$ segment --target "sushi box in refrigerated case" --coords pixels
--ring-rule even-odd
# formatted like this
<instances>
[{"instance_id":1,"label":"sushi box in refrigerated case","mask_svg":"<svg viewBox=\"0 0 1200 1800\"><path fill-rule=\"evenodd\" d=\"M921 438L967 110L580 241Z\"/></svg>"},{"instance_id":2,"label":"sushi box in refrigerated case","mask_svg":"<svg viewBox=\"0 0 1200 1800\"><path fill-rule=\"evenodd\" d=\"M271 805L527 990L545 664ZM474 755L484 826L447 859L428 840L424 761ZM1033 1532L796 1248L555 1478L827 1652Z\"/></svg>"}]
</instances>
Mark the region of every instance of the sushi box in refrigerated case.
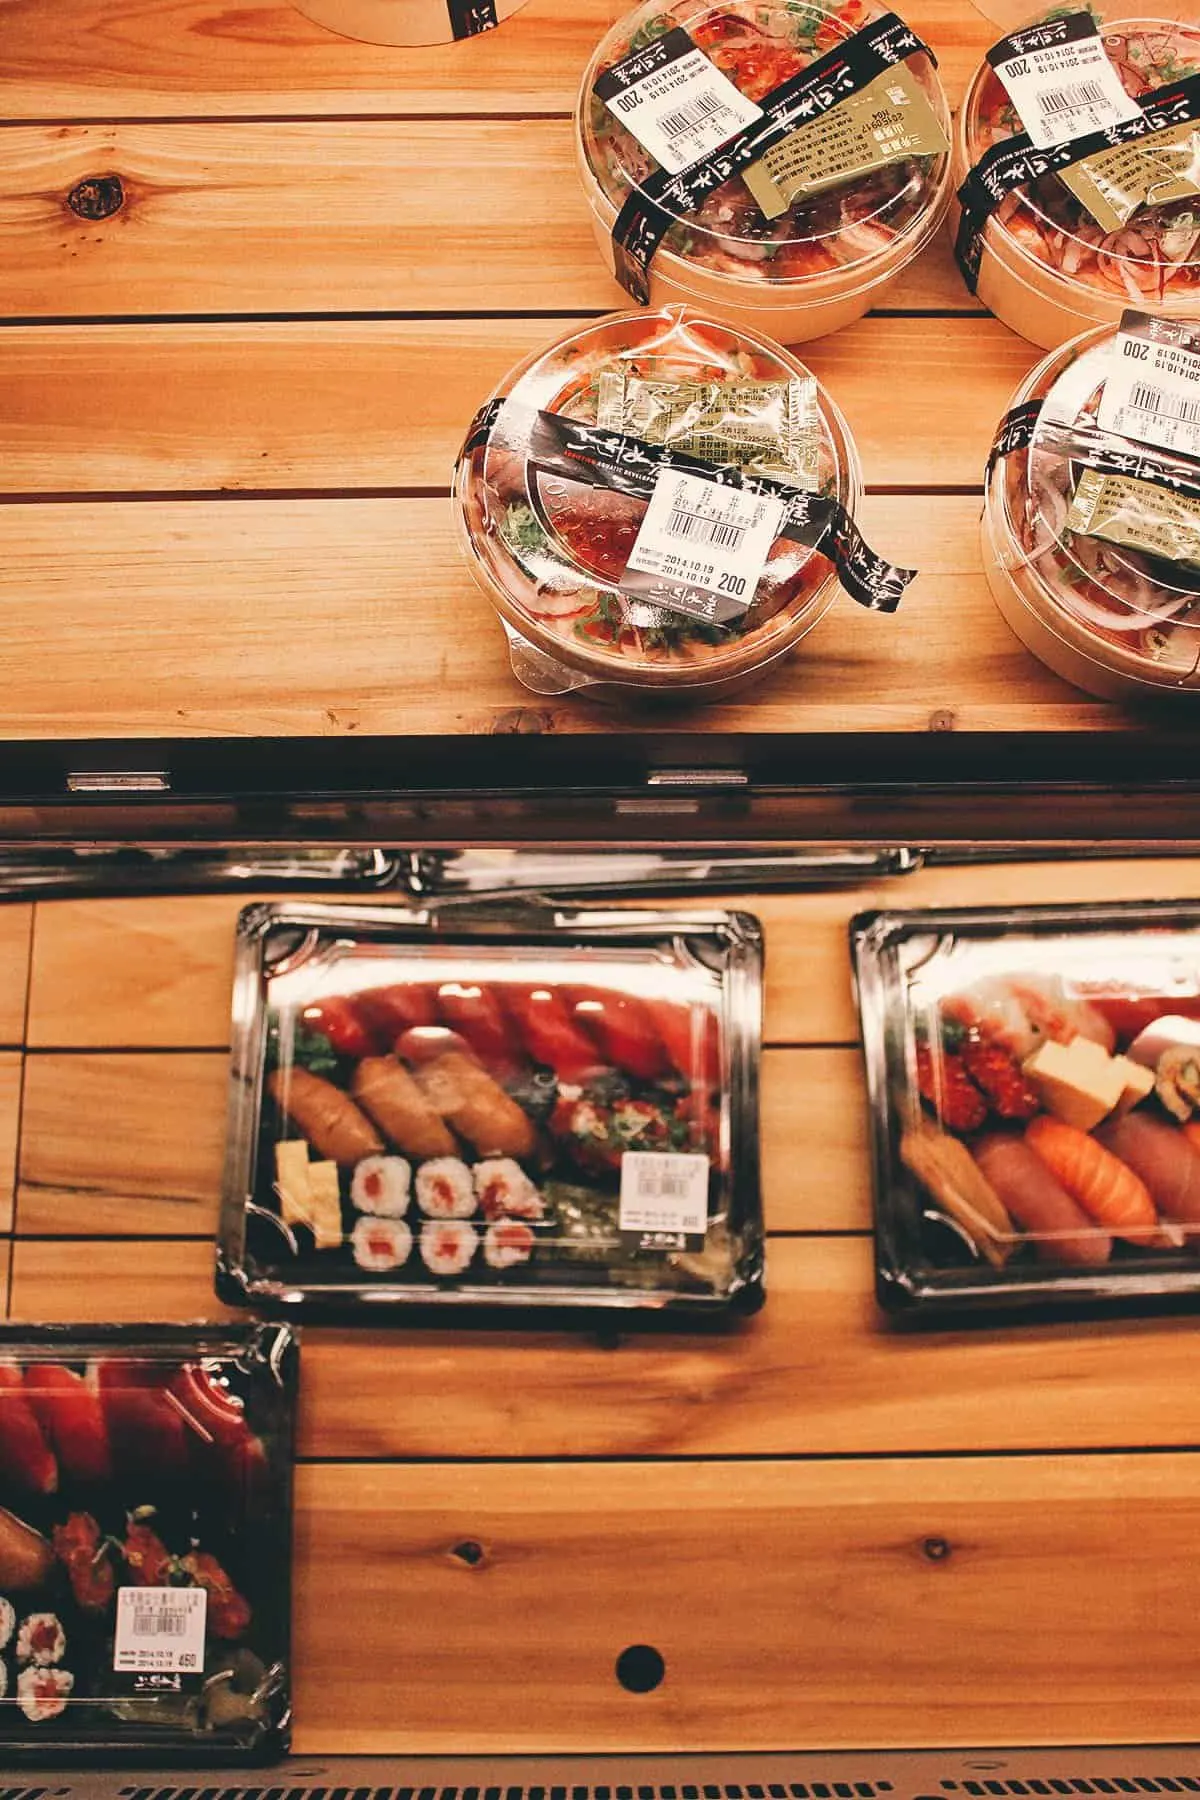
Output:
<instances>
[{"instance_id":1,"label":"sushi box in refrigerated case","mask_svg":"<svg viewBox=\"0 0 1200 1800\"><path fill-rule=\"evenodd\" d=\"M545 903L422 911L278 903L247 908L239 920L227 1161L217 1272L218 1293L236 1302L374 1317L390 1305L430 1309L594 1308L712 1318L756 1309L763 1297L757 1108L763 942L757 921L741 911L561 911Z\"/></svg>"},{"instance_id":2,"label":"sushi box in refrigerated case","mask_svg":"<svg viewBox=\"0 0 1200 1800\"><path fill-rule=\"evenodd\" d=\"M851 940L862 1029L873 1145L877 1291L882 1306L914 1320L1031 1308L1050 1310L1195 1303L1200 1296L1200 904L1152 904L870 913L852 921Z\"/></svg>"},{"instance_id":3,"label":"sushi box in refrigerated case","mask_svg":"<svg viewBox=\"0 0 1200 1800\"><path fill-rule=\"evenodd\" d=\"M289 1736L292 1471L297 1342L287 1325L0 1327L0 1766L108 1761L244 1764L272 1761L286 1751Z\"/></svg>"}]
</instances>

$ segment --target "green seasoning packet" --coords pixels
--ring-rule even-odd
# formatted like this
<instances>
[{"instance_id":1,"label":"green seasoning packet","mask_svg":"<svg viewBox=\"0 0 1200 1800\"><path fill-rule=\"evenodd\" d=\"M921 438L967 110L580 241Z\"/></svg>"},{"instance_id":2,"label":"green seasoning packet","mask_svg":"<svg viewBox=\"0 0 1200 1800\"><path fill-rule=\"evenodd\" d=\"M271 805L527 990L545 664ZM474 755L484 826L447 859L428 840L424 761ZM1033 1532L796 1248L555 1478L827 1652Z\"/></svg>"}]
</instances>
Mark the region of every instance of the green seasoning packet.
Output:
<instances>
[{"instance_id":1,"label":"green seasoning packet","mask_svg":"<svg viewBox=\"0 0 1200 1800\"><path fill-rule=\"evenodd\" d=\"M756 474L773 476L814 492L818 489L820 432L815 380L706 382L657 380L638 377L621 370L606 370L598 376L598 424L715 464L733 464Z\"/></svg>"},{"instance_id":2,"label":"green seasoning packet","mask_svg":"<svg viewBox=\"0 0 1200 1800\"><path fill-rule=\"evenodd\" d=\"M783 215L797 198L821 192L884 166L913 157L939 155L950 149L944 132L913 72L902 63L876 76L868 85L831 108L824 116L796 129L743 172L744 181L766 218L773 219Z\"/></svg>"},{"instance_id":3,"label":"green seasoning packet","mask_svg":"<svg viewBox=\"0 0 1200 1800\"><path fill-rule=\"evenodd\" d=\"M1058 172L1060 178L1105 232L1120 231L1142 207L1159 205L1200 196L1200 123L1192 120L1100 152Z\"/></svg>"},{"instance_id":4,"label":"green seasoning packet","mask_svg":"<svg viewBox=\"0 0 1200 1800\"><path fill-rule=\"evenodd\" d=\"M1065 523L1069 529L1174 562L1200 567L1200 501L1183 497L1145 481L1088 469L1081 476Z\"/></svg>"}]
</instances>

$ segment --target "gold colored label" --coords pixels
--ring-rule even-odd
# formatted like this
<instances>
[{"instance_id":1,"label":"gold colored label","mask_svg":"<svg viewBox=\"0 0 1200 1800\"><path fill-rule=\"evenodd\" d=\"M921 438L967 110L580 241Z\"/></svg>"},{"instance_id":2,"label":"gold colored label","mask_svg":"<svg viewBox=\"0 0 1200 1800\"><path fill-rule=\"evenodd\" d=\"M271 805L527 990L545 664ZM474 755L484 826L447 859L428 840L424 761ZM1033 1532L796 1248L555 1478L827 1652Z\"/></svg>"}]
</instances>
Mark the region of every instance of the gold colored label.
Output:
<instances>
[{"instance_id":1,"label":"gold colored label","mask_svg":"<svg viewBox=\"0 0 1200 1800\"><path fill-rule=\"evenodd\" d=\"M774 382L696 382L647 379L608 369L598 376L598 424L713 464L730 463L754 473L776 477L812 491L817 491L820 435L816 382L813 378Z\"/></svg>"},{"instance_id":2,"label":"gold colored label","mask_svg":"<svg viewBox=\"0 0 1200 1800\"><path fill-rule=\"evenodd\" d=\"M1102 151L1058 172L1061 179L1105 232L1121 231L1142 207L1155 206L1200 196L1200 122L1193 120Z\"/></svg>"},{"instance_id":3,"label":"gold colored label","mask_svg":"<svg viewBox=\"0 0 1200 1800\"><path fill-rule=\"evenodd\" d=\"M1080 478L1065 522L1069 529L1176 563L1200 566L1200 501L1182 496L1132 477L1112 475L1088 468Z\"/></svg>"},{"instance_id":4,"label":"gold colored label","mask_svg":"<svg viewBox=\"0 0 1200 1800\"><path fill-rule=\"evenodd\" d=\"M907 65L901 63L877 76L864 88L837 104L820 118L798 128L743 172L743 179L766 218L781 217L798 197L815 194L909 157L942 155L949 147L946 136L919 83Z\"/></svg>"}]
</instances>

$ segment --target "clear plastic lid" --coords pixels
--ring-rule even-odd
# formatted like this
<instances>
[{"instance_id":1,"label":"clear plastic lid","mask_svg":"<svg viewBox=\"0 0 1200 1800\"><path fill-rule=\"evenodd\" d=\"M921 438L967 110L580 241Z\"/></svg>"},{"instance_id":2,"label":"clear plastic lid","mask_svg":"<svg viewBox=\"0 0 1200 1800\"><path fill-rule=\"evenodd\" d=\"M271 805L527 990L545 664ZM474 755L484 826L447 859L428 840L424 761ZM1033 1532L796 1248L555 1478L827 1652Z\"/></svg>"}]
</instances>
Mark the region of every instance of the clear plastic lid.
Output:
<instances>
[{"instance_id":1,"label":"clear plastic lid","mask_svg":"<svg viewBox=\"0 0 1200 1800\"><path fill-rule=\"evenodd\" d=\"M879 1273L885 1304L952 1308L1200 1291L1200 915L1194 906L1137 906L869 914L852 925L875 1142Z\"/></svg>"},{"instance_id":2,"label":"clear plastic lid","mask_svg":"<svg viewBox=\"0 0 1200 1800\"><path fill-rule=\"evenodd\" d=\"M1113 300L1192 318L1200 311L1200 119L1192 118L1105 151L1067 169L1047 172L1009 193L988 222L1014 253L1056 276ZM1200 74L1200 26L1193 0L1105 0L1081 9L1097 23L1104 52L1131 104L1177 88L1179 83ZM978 70L964 102L960 126L965 164L973 169L989 149L1007 142L1029 125L995 68L987 61ZM1071 16L1075 9L1065 6L1031 13L1027 5L991 0L979 9L1007 30ZM1094 71L1063 75L1041 105L1057 105L1059 95L1094 81Z\"/></svg>"},{"instance_id":3,"label":"clear plastic lid","mask_svg":"<svg viewBox=\"0 0 1200 1800\"><path fill-rule=\"evenodd\" d=\"M1188 497L1188 487L1200 487L1200 460L1120 431L1103 430L1100 423L1122 397L1162 410L1117 409L1115 417L1130 431L1149 429L1181 442L1200 441L1200 356L1177 345L1193 335L1200 352L1200 332L1129 313L1121 329L1093 332L1047 357L1017 392L1013 408L1041 406L1023 444L997 459L989 480L989 509L1024 597L1054 628L1105 666L1157 685L1200 685L1200 500ZM1195 371L1177 393L1169 386L1172 360ZM1167 345L1168 373L1156 370L1157 343ZM1185 485L1181 494L1155 479L1178 478ZM1129 363L1126 346L1146 356Z\"/></svg>"},{"instance_id":4,"label":"clear plastic lid","mask_svg":"<svg viewBox=\"0 0 1200 1800\"><path fill-rule=\"evenodd\" d=\"M588 466L555 422L618 433L677 459L729 465L831 498L852 516L861 491L857 460L844 420L813 376L794 357L768 341L677 307L618 315L585 326L520 365L501 383L461 455L454 480L461 541L473 572L504 620L538 649L594 679L647 687L695 687L754 669L780 654L819 618L839 592L825 536L813 543L740 514L728 518L697 485L662 523L674 534L665 540L650 513L650 489ZM667 579L670 570L708 583Z\"/></svg>"},{"instance_id":5,"label":"clear plastic lid","mask_svg":"<svg viewBox=\"0 0 1200 1800\"><path fill-rule=\"evenodd\" d=\"M289 1701L291 1470L296 1346L287 1327L5 1327L0 1327L0 1747L6 1762L80 1757L185 1754L190 1762L263 1760L286 1750Z\"/></svg>"},{"instance_id":6,"label":"clear plastic lid","mask_svg":"<svg viewBox=\"0 0 1200 1800\"><path fill-rule=\"evenodd\" d=\"M874 96L880 106L897 105L889 128L914 148L880 163L884 136L859 123L847 109L864 105L862 93L838 106L832 129L810 105L799 110L795 126L807 135L804 154L792 157L782 189L764 191L760 174L739 172L712 184L698 207L683 209L669 191L659 202L675 220L659 252L755 289L783 287L798 294L816 281L855 286L871 279L882 265L910 255L939 222L949 198L949 111L933 62L921 48L898 59ZM665 152L667 143L637 131L602 97L610 70L680 27L731 88L722 136L761 115L760 102L847 43L888 10L867 0L824 1L674 0L667 6L648 0L610 29L591 60L581 88L577 124L583 163L609 206L618 213L631 192L651 193L662 163L646 142ZM684 103L704 108L708 73ZM687 119L677 111L668 121L685 133ZM842 82L843 68L830 74Z\"/></svg>"},{"instance_id":7,"label":"clear plastic lid","mask_svg":"<svg viewBox=\"0 0 1200 1800\"><path fill-rule=\"evenodd\" d=\"M370 1317L384 1304L446 1308L568 1305L703 1311L750 1310L761 1301L761 1222L757 1159L756 1082L760 1035L761 938L756 921L742 913L564 913L533 907L477 917L455 908L436 918L401 911L279 905L247 909L240 926L222 1284L243 1298L359 1309Z\"/></svg>"}]
</instances>

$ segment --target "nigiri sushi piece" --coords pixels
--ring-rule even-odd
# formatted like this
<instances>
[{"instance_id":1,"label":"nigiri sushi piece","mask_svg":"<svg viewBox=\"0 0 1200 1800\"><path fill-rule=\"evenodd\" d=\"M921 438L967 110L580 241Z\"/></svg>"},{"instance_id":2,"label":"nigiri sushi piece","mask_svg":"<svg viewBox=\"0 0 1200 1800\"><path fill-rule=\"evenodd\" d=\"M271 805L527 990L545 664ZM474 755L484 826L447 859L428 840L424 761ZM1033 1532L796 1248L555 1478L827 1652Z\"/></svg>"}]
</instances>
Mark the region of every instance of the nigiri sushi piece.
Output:
<instances>
[{"instance_id":1,"label":"nigiri sushi piece","mask_svg":"<svg viewBox=\"0 0 1200 1800\"><path fill-rule=\"evenodd\" d=\"M42 1723L64 1713L74 1686L74 1677L72 1673L61 1668L32 1666L23 1670L17 1679L17 1703L25 1717L32 1723Z\"/></svg>"},{"instance_id":2,"label":"nigiri sushi piece","mask_svg":"<svg viewBox=\"0 0 1200 1800\"><path fill-rule=\"evenodd\" d=\"M47 1495L55 1491L58 1484L57 1462L25 1392L20 1369L10 1364L0 1364L0 1466L9 1480L37 1494Z\"/></svg>"},{"instance_id":3,"label":"nigiri sushi piece","mask_svg":"<svg viewBox=\"0 0 1200 1800\"><path fill-rule=\"evenodd\" d=\"M1166 1219L1189 1228L1188 1235L1200 1235L1200 1153L1182 1131L1143 1114L1135 1113L1109 1122L1096 1133L1100 1141L1144 1182L1159 1212Z\"/></svg>"},{"instance_id":4,"label":"nigiri sushi piece","mask_svg":"<svg viewBox=\"0 0 1200 1800\"><path fill-rule=\"evenodd\" d=\"M537 1220L544 1216L544 1202L533 1182L517 1162L509 1158L491 1158L473 1166L472 1180L481 1211L488 1220L495 1220L502 1217Z\"/></svg>"},{"instance_id":5,"label":"nigiri sushi piece","mask_svg":"<svg viewBox=\"0 0 1200 1800\"><path fill-rule=\"evenodd\" d=\"M1151 1193L1137 1174L1099 1140L1073 1126L1044 1115L1029 1123L1024 1139L1076 1203L1105 1230L1128 1241L1145 1243L1159 1240L1160 1226Z\"/></svg>"},{"instance_id":6,"label":"nigiri sushi piece","mask_svg":"<svg viewBox=\"0 0 1200 1800\"><path fill-rule=\"evenodd\" d=\"M1063 978L1046 974L1030 973L1001 977L987 977L944 999L940 1005L943 1016L964 1026L976 1028L985 1040L999 1043L1023 1063L1047 1040L1065 1044L1080 1035L1114 1051L1117 1036L1106 1018L1087 1001L1068 995Z\"/></svg>"},{"instance_id":7,"label":"nigiri sushi piece","mask_svg":"<svg viewBox=\"0 0 1200 1800\"><path fill-rule=\"evenodd\" d=\"M428 1220L422 1228L420 1246L422 1258L431 1273L445 1278L461 1275L469 1265L478 1247L479 1239L472 1225L461 1219Z\"/></svg>"},{"instance_id":8,"label":"nigiri sushi piece","mask_svg":"<svg viewBox=\"0 0 1200 1800\"><path fill-rule=\"evenodd\" d=\"M27 1400L55 1454L64 1475L81 1482L100 1482L111 1477L111 1458L102 1408L95 1386L73 1370L58 1364L35 1362L25 1366L24 1387Z\"/></svg>"},{"instance_id":9,"label":"nigiri sushi piece","mask_svg":"<svg viewBox=\"0 0 1200 1800\"><path fill-rule=\"evenodd\" d=\"M1107 1263L1112 1251L1112 1236L1102 1230L1071 1196L1022 1137L988 1133L973 1145L975 1160L1001 1202L1033 1241L1039 1261L1075 1266L1098 1266Z\"/></svg>"},{"instance_id":10,"label":"nigiri sushi piece","mask_svg":"<svg viewBox=\"0 0 1200 1800\"><path fill-rule=\"evenodd\" d=\"M403 1219L365 1215L357 1221L350 1238L351 1247L355 1262L361 1268L377 1272L397 1268L407 1261L412 1249L412 1232Z\"/></svg>"},{"instance_id":11,"label":"nigiri sushi piece","mask_svg":"<svg viewBox=\"0 0 1200 1800\"><path fill-rule=\"evenodd\" d=\"M400 1218L406 1214L410 1203L411 1181L411 1166L403 1158L389 1157L369 1157L356 1165L352 1178L351 1191L352 1204L361 1213L387 1218Z\"/></svg>"},{"instance_id":12,"label":"nigiri sushi piece","mask_svg":"<svg viewBox=\"0 0 1200 1800\"><path fill-rule=\"evenodd\" d=\"M484 1258L492 1269L503 1270L529 1261L534 1245L534 1235L529 1225L522 1220L501 1218L489 1224L484 1239Z\"/></svg>"},{"instance_id":13,"label":"nigiri sushi piece","mask_svg":"<svg viewBox=\"0 0 1200 1800\"><path fill-rule=\"evenodd\" d=\"M467 1165L456 1157L439 1157L426 1163L418 1170L416 1178L416 1196L419 1207L427 1217L437 1219L469 1219L476 1209L475 1191Z\"/></svg>"}]
</instances>

